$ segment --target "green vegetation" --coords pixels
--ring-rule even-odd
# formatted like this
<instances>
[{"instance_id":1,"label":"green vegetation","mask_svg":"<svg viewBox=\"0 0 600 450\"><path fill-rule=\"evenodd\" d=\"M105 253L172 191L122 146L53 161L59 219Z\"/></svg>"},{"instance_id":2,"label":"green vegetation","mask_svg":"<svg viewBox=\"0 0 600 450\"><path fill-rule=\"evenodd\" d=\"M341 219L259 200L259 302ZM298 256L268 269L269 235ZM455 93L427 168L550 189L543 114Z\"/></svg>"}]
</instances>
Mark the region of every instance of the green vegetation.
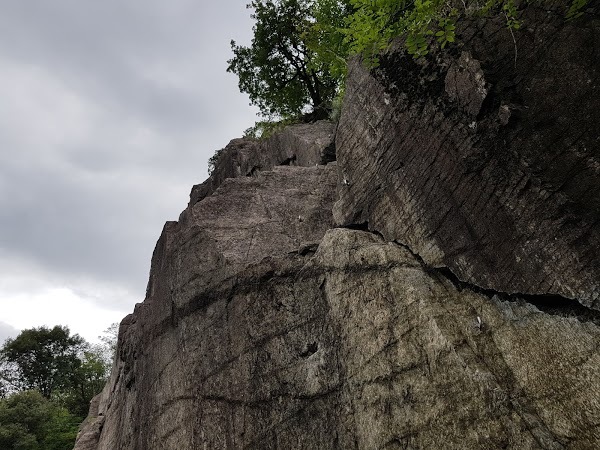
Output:
<instances>
[{"instance_id":1,"label":"green vegetation","mask_svg":"<svg viewBox=\"0 0 600 450\"><path fill-rule=\"evenodd\" d=\"M252 17L256 20L253 39L250 48L232 43L234 57L228 61L228 71L238 74L240 90L249 94L252 104L258 106L262 115L268 118L267 122L313 120L331 115L332 104L340 95L346 73L346 62L350 56L360 54L365 64L370 67L378 66L380 55L388 49L394 39L401 36L407 53L417 58L428 55L433 45L445 48L456 41L456 24L467 16L501 16L511 33L521 27L520 9L527 1L503 0L448 1L444 0L254 0L247 6L255 11ZM570 6L564 16L570 20L580 16L589 0L573 0ZM258 123L252 134L261 136L260 130L270 127L263 121Z\"/></svg>"},{"instance_id":2,"label":"green vegetation","mask_svg":"<svg viewBox=\"0 0 600 450\"><path fill-rule=\"evenodd\" d=\"M251 102L258 107L262 115L283 117L298 116L306 112L306 107L310 105L315 118L326 117L327 107L334 96L340 79L332 73L331 65L312 48L323 45L314 31L315 18L312 2L303 0L291 0L271 1L255 0L248 6L254 9L253 17L256 21L252 43L250 47L241 46L231 41L234 57L228 61L228 71L238 74L240 90L249 94Z\"/></svg>"},{"instance_id":3,"label":"green vegetation","mask_svg":"<svg viewBox=\"0 0 600 450\"><path fill-rule=\"evenodd\" d=\"M12 369L5 375L5 380L10 382L15 389L22 390L38 390L45 398L51 398L54 394L69 388L73 382L73 375L80 369L81 361L78 356L85 350L85 340L78 335L70 336L68 328L57 326L51 329L44 327L30 329L22 331L15 339L8 339L3 346L1 353L3 358Z\"/></svg>"},{"instance_id":4,"label":"green vegetation","mask_svg":"<svg viewBox=\"0 0 600 450\"><path fill-rule=\"evenodd\" d=\"M87 414L90 400L101 391L109 375L116 344L116 324L113 324L101 338L103 344L91 345L78 335L71 335L67 327L56 326L52 328L42 327L23 330L16 338L6 340L0 351L0 449L69 449L73 447L79 424Z\"/></svg>"},{"instance_id":5,"label":"green vegetation","mask_svg":"<svg viewBox=\"0 0 600 450\"><path fill-rule=\"evenodd\" d=\"M271 136L276 132L281 130L287 126L299 122L294 118L285 118L276 121L274 120L269 120L257 121L254 126L249 128L244 131L244 137L249 137L257 139L265 139Z\"/></svg>"},{"instance_id":6,"label":"green vegetation","mask_svg":"<svg viewBox=\"0 0 600 450\"><path fill-rule=\"evenodd\" d=\"M219 149L214 152L214 154L209 158L208 163L208 174L211 175L214 171L217 163L223 151L223 149Z\"/></svg>"},{"instance_id":7,"label":"green vegetation","mask_svg":"<svg viewBox=\"0 0 600 450\"><path fill-rule=\"evenodd\" d=\"M426 57L434 45L444 49L455 42L457 23L467 17L480 16L484 17L499 16L504 20L515 44L515 63L517 59L516 39L513 32L521 28L520 8L528 2L550 0L464 0L458 1L436 0L253 0L247 7L254 10L254 36L249 47L230 42L234 56L228 62L227 71L238 75L240 91L248 94L253 105L257 106L263 119L245 131L244 136L263 139L289 124L328 118L336 121L340 115L348 58L360 54L364 64L371 68L378 66L380 57L396 38L401 38L407 53L415 58ZM569 21L579 17L590 0L573 0L564 14ZM207 172L212 173L221 154L219 149L209 160Z\"/></svg>"},{"instance_id":8,"label":"green vegetation","mask_svg":"<svg viewBox=\"0 0 600 450\"><path fill-rule=\"evenodd\" d=\"M73 448L78 429L80 418L72 414L65 408L60 406L44 397L39 391L25 391L16 393L5 399L0 400L0 448L7 450L69 450Z\"/></svg>"}]
</instances>

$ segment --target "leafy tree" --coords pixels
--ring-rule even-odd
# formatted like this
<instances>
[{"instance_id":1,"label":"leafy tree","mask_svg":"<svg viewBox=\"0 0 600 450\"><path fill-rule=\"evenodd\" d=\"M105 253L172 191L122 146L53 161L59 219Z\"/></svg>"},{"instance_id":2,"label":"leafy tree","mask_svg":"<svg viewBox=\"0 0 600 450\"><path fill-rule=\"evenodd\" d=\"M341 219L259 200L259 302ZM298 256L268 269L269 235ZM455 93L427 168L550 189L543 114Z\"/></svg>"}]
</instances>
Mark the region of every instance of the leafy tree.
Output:
<instances>
[{"instance_id":1,"label":"leafy tree","mask_svg":"<svg viewBox=\"0 0 600 450\"><path fill-rule=\"evenodd\" d=\"M69 411L78 416L83 418L87 415L90 402L95 395L101 392L107 380L107 376L110 369L104 357L103 353L96 351L84 351L78 366L71 375L71 384L55 396L55 399L67 407Z\"/></svg>"},{"instance_id":2,"label":"leafy tree","mask_svg":"<svg viewBox=\"0 0 600 450\"><path fill-rule=\"evenodd\" d=\"M313 0L311 4L311 23L304 35L307 45L314 54L314 59L321 65L328 68L329 72L337 79L339 86L345 77L347 69L347 61L350 51L350 43L344 32L348 18L355 12L355 7L351 4L351 0Z\"/></svg>"},{"instance_id":3,"label":"leafy tree","mask_svg":"<svg viewBox=\"0 0 600 450\"><path fill-rule=\"evenodd\" d=\"M249 94L251 102L259 107L261 114L270 118L297 118L310 107L315 113L307 118L325 118L336 95L338 103L346 72L346 61L349 56L360 54L368 67L378 66L378 57L387 50L395 38L402 37L406 52L416 58L428 55L432 44L444 48L456 40L456 23L466 17L495 15L502 17L511 33L521 28L520 7L535 0L477 0L460 2L441 0L254 0L247 6L254 9L254 36L250 47L241 46L232 41L233 58L228 61L228 71L238 75L240 90ZM572 20L582 15L589 0L571 0L565 12L566 19ZM265 126L265 121L259 123L249 132L257 136ZM266 123L266 128L271 128L271 123Z\"/></svg>"},{"instance_id":4,"label":"leafy tree","mask_svg":"<svg viewBox=\"0 0 600 450\"><path fill-rule=\"evenodd\" d=\"M117 346L119 327L119 323L115 322L105 329L99 339L102 343L102 348L109 365L112 365L113 360L116 352Z\"/></svg>"},{"instance_id":5,"label":"leafy tree","mask_svg":"<svg viewBox=\"0 0 600 450\"><path fill-rule=\"evenodd\" d=\"M320 58L313 49L322 42L314 36L316 20L313 13L314 2L307 0L254 0L247 6L254 9L252 16L256 21L254 28L254 36L250 47L237 45L235 41L230 42L235 57L228 61L227 71L238 74L240 90L249 94L251 102L259 108L262 115L270 117L297 117L311 109L314 118L326 117L331 100L335 95L340 79L331 72L331 66L324 58Z\"/></svg>"},{"instance_id":6,"label":"leafy tree","mask_svg":"<svg viewBox=\"0 0 600 450\"><path fill-rule=\"evenodd\" d=\"M494 15L502 17L510 33L521 28L522 22L519 17L522 6L535 0L475 0L467 2L450 2L443 0L349 0L353 12L346 17L345 26L342 31L349 46L349 54L361 54L367 66L377 66L378 56L389 47L393 39L400 36L404 38L404 45L407 52L417 58L428 54L432 44L437 43L442 49L456 40L456 23L468 17L480 16L487 17ZM572 0L565 12L566 20L571 20L581 16L589 0Z\"/></svg>"},{"instance_id":7,"label":"leafy tree","mask_svg":"<svg viewBox=\"0 0 600 450\"><path fill-rule=\"evenodd\" d=\"M0 400L0 448L4 450L66 450L72 448L77 434L79 420L64 408L56 405L42 396L39 391L25 391L11 395L9 398Z\"/></svg>"},{"instance_id":8,"label":"leafy tree","mask_svg":"<svg viewBox=\"0 0 600 450\"><path fill-rule=\"evenodd\" d=\"M435 40L443 47L455 40L455 19L458 15L458 9L454 7L454 2L448 2L441 0L349 0L353 8L353 13L346 18L346 26L343 31L350 48L350 54L361 54L366 64L370 66L378 65L378 56L387 49L394 38L400 36L405 36L405 46L408 53L416 57L428 55L430 43Z\"/></svg>"},{"instance_id":9,"label":"leafy tree","mask_svg":"<svg viewBox=\"0 0 600 450\"><path fill-rule=\"evenodd\" d=\"M3 396L16 392L28 390L37 390L48 399L52 399L65 406L74 414L82 418L86 416L90 400L101 391L106 381L112 361L112 350L105 345L93 347L77 334L71 336L68 327L56 326L52 329L45 327L23 330L15 339L8 339L0 350L0 384L4 389Z\"/></svg>"},{"instance_id":10,"label":"leafy tree","mask_svg":"<svg viewBox=\"0 0 600 450\"><path fill-rule=\"evenodd\" d=\"M55 326L51 329L46 327L35 328L24 330L14 339L7 339L0 352L6 371L13 372L7 376L13 385L20 390L31 389L39 390L46 398L50 398L55 391L70 388L73 383L73 376L82 364L79 355L85 349L87 344L83 338L78 335L71 336L68 327Z\"/></svg>"},{"instance_id":11,"label":"leafy tree","mask_svg":"<svg viewBox=\"0 0 600 450\"><path fill-rule=\"evenodd\" d=\"M9 362L0 354L0 399L5 398L14 392L19 391L23 384L21 380L18 375L18 370L15 365Z\"/></svg>"}]
</instances>

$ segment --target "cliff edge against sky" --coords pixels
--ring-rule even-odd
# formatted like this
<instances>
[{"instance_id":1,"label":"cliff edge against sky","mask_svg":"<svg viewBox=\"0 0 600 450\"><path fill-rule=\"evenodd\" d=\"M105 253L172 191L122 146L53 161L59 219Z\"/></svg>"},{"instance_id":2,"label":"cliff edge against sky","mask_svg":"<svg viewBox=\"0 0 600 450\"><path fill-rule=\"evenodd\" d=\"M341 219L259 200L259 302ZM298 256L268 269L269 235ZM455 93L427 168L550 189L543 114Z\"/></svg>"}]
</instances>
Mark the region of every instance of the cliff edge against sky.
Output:
<instances>
[{"instance_id":1,"label":"cliff edge against sky","mask_svg":"<svg viewBox=\"0 0 600 450\"><path fill-rule=\"evenodd\" d=\"M513 38L501 20L466 23L460 46L416 61L398 49L384 56L378 69L368 70L357 61L352 62L339 124L321 122L291 126L267 140L236 139L224 149L211 178L192 189L191 201L177 222L167 222L154 252L146 299L121 323L117 356L109 384L94 401L75 448L79 450L152 449L493 449L588 449L600 447L600 229L600 134L600 19L596 8L570 23L554 10L531 6L524 11L526 27Z\"/></svg>"}]
</instances>

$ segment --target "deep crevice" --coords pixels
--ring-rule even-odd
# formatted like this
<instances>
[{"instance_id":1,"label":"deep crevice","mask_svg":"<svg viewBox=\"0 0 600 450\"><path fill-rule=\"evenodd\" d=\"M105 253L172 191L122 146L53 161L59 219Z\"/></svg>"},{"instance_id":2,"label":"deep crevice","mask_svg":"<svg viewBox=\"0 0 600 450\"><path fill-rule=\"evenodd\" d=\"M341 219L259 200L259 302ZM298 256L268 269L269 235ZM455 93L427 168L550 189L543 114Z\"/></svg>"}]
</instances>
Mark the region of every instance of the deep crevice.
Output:
<instances>
[{"instance_id":1,"label":"deep crevice","mask_svg":"<svg viewBox=\"0 0 600 450\"><path fill-rule=\"evenodd\" d=\"M377 230L373 230L369 228L369 223L370 222L367 221L363 222L354 224L350 224L338 227L339 228L348 229L352 230L365 231L375 235L379 237L380 238L385 240L384 236L378 231Z\"/></svg>"},{"instance_id":2,"label":"deep crevice","mask_svg":"<svg viewBox=\"0 0 600 450\"><path fill-rule=\"evenodd\" d=\"M321 157L320 164L323 165L336 161L336 150L335 141L333 141L329 146L324 149Z\"/></svg>"},{"instance_id":3,"label":"deep crevice","mask_svg":"<svg viewBox=\"0 0 600 450\"><path fill-rule=\"evenodd\" d=\"M487 288L462 280L447 267L433 267L426 263L421 256L404 243L394 240L395 244L407 250L420 264L425 272L439 275L449 281L458 291L467 290L483 295L491 299L495 297L501 300L518 303L527 303L531 304L544 313L567 318L575 318L581 322L591 322L600 327L600 311L585 306L576 300L556 294L509 293ZM342 228L369 232L383 238L382 234L375 230L369 229L368 221L363 223L346 225Z\"/></svg>"},{"instance_id":4,"label":"deep crevice","mask_svg":"<svg viewBox=\"0 0 600 450\"><path fill-rule=\"evenodd\" d=\"M371 230L369 230L369 223L367 222L362 222L362 223L343 225L345 226L340 226L339 228L362 231L371 232Z\"/></svg>"},{"instance_id":5,"label":"deep crevice","mask_svg":"<svg viewBox=\"0 0 600 450\"><path fill-rule=\"evenodd\" d=\"M318 351L318 344L317 342L313 342L306 345L302 352L300 352L299 356L303 358L307 358L312 355Z\"/></svg>"},{"instance_id":6,"label":"deep crevice","mask_svg":"<svg viewBox=\"0 0 600 450\"><path fill-rule=\"evenodd\" d=\"M261 166L256 166L255 164L249 172L247 172L246 177L256 177L258 176L258 172L260 172L262 168Z\"/></svg>"},{"instance_id":7,"label":"deep crevice","mask_svg":"<svg viewBox=\"0 0 600 450\"><path fill-rule=\"evenodd\" d=\"M408 245L395 241L394 242L398 245L408 250L419 262L425 270L430 273L435 273L443 277L452 283L459 292L465 289L485 296L491 299L495 297L501 300L518 303L527 303L531 304L544 313L568 318L570 317L575 318L582 322L592 322L600 327L600 311L589 308L574 299L555 294L538 294L516 293L509 293L479 286L462 280L447 267L433 267L428 265L419 254L415 253Z\"/></svg>"},{"instance_id":8,"label":"deep crevice","mask_svg":"<svg viewBox=\"0 0 600 450\"><path fill-rule=\"evenodd\" d=\"M515 293L508 293L478 286L461 280L447 267L432 269L436 272L448 280L460 291L466 289L484 295L489 298L497 297L500 300L519 303L527 303L531 304L544 313L568 318L570 317L575 318L582 322L592 322L600 327L600 311L589 308L581 304L577 300L555 294L537 294Z\"/></svg>"},{"instance_id":9,"label":"deep crevice","mask_svg":"<svg viewBox=\"0 0 600 450\"><path fill-rule=\"evenodd\" d=\"M286 165L295 165L296 159L297 159L296 154L295 154L281 162L279 165L285 166Z\"/></svg>"}]
</instances>

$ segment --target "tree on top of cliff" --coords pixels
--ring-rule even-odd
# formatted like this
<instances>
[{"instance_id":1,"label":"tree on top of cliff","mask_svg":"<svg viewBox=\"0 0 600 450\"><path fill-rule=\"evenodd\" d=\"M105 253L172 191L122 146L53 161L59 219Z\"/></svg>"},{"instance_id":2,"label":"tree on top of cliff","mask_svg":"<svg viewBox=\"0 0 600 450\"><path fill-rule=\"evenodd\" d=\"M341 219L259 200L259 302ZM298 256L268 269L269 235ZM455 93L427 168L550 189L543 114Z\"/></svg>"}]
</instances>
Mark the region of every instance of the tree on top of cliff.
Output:
<instances>
[{"instance_id":1,"label":"tree on top of cliff","mask_svg":"<svg viewBox=\"0 0 600 450\"><path fill-rule=\"evenodd\" d=\"M344 81L346 69L346 59L351 55L360 54L367 66L377 66L379 55L387 50L394 39L401 37L407 53L417 58L427 56L433 44L443 48L456 41L456 23L467 17L499 15L506 20L506 25L511 33L521 28L520 5L534 0L476 0L468 4L434 0L254 0L247 7L256 10L252 16L256 21L251 46L247 47L231 42L234 57L228 61L228 71L238 75L240 90L249 94L251 103L259 107L261 114L272 119L299 118L303 113L312 112L309 118L325 118ZM566 0L565 17L570 20L580 17L590 0Z\"/></svg>"},{"instance_id":2,"label":"tree on top of cliff","mask_svg":"<svg viewBox=\"0 0 600 450\"><path fill-rule=\"evenodd\" d=\"M325 118L327 114L340 82L340 75L332 73L332 65L313 49L317 46L323 44L323 39L326 35L319 36L316 25L315 11L324 11L315 7L315 2L307 0L255 0L247 6L255 10L252 16L256 21L254 28L254 36L250 47L237 45L235 41L231 42L234 57L228 61L227 71L238 74L240 90L249 94L251 102L260 109L262 115L270 117L296 117L310 112L314 118ZM329 13L341 21L343 16L342 8L345 2L331 1Z\"/></svg>"}]
</instances>

